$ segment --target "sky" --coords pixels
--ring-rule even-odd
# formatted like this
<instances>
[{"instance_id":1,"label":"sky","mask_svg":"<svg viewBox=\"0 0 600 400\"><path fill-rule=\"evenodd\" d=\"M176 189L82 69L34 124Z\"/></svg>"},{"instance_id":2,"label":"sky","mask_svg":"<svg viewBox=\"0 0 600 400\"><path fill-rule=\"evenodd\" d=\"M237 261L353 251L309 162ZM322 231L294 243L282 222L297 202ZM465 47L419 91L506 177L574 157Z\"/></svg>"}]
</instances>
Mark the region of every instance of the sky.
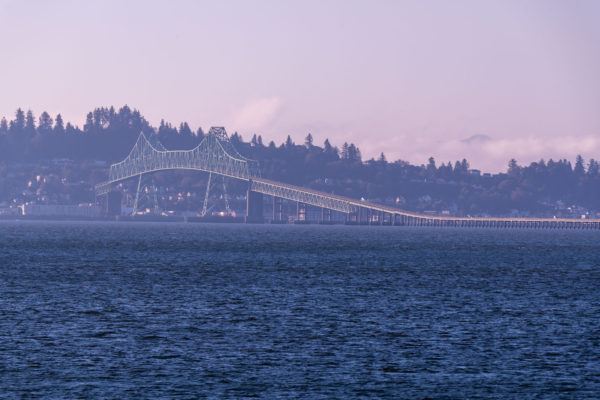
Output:
<instances>
[{"instance_id":1,"label":"sky","mask_svg":"<svg viewBox=\"0 0 600 400\"><path fill-rule=\"evenodd\" d=\"M473 168L491 172L505 171L509 160L514 157L521 164L548 158L573 160L577 154L600 160L600 1L507 0L497 1L390 1L312 0L292 1L150 1L17 1L0 0L0 117L13 118L16 108L31 109L37 117L43 110L82 126L86 113L99 106L128 106L138 109L156 127L162 119L176 125L186 120L193 129L221 126L248 139L256 132L266 141L283 142L289 134L297 144L310 132L318 145L327 138L339 148L345 141L357 144L366 160L383 152L388 161L403 160L422 165L432 155L438 163L467 158Z\"/></svg>"}]
</instances>

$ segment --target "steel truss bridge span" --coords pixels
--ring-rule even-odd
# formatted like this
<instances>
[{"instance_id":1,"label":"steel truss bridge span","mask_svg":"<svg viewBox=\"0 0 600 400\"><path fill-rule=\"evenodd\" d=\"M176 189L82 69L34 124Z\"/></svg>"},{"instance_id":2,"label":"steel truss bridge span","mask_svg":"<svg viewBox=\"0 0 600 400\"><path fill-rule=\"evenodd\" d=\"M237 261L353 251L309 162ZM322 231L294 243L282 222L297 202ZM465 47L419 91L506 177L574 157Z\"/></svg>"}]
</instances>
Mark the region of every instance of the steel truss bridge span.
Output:
<instances>
[{"instance_id":1,"label":"steel truss bridge span","mask_svg":"<svg viewBox=\"0 0 600 400\"><path fill-rule=\"evenodd\" d=\"M155 136L140 134L134 146L127 157L122 161L111 165L109 169L109 177L108 181L95 185L96 196L108 193L116 183L151 172L177 169L198 170L244 180L260 176L258 162L246 158L239 154L228 138L224 128L218 127L212 127L208 134L197 147L191 150L179 150L169 151L161 144Z\"/></svg>"},{"instance_id":2,"label":"steel truss bridge span","mask_svg":"<svg viewBox=\"0 0 600 400\"><path fill-rule=\"evenodd\" d=\"M600 219L503 218L446 217L408 212L394 207L355 199L266 179L261 177L258 162L246 158L238 153L222 127L213 127L199 145L191 150L168 151L154 136L141 133L129 154L124 160L110 166L108 180L95 186L96 196L108 194L117 183L135 177L139 177L138 190L139 195L142 175L156 171L180 169L197 170L241 180L248 182L248 216L256 222L262 222L262 194L320 208L324 210L332 210L347 214L346 222L352 224L367 224L429 226L527 228L546 229L550 228L573 229L600 229Z\"/></svg>"}]
</instances>

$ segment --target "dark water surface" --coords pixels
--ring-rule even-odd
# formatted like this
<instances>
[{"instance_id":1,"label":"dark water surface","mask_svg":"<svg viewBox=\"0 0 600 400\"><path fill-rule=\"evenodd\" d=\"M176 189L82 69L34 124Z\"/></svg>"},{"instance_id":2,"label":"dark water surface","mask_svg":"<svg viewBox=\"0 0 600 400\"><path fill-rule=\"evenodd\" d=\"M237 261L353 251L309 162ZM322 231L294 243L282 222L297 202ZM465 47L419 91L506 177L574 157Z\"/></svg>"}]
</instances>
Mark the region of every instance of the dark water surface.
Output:
<instances>
[{"instance_id":1,"label":"dark water surface","mask_svg":"<svg viewBox=\"0 0 600 400\"><path fill-rule=\"evenodd\" d=\"M600 232L428 229L389 227L211 225L207 224L39 222L0 222L0 398L353 398L598 398L600 393Z\"/></svg>"}]
</instances>

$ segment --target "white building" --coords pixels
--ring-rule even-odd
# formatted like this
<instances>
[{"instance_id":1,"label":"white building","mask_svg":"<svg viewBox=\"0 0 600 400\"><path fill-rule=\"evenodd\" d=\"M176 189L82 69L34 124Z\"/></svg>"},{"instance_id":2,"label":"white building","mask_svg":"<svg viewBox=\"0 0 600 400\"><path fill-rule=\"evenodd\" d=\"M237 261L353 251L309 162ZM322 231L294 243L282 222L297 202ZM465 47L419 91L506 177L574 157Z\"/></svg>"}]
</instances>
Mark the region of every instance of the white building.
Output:
<instances>
[{"instance_id":1,"label":"white building","mask_svg":"<svg viewBox=\"0 0 600 400\"><path fill-rule=\"evenodd\" d=\"M20 206L23 215L26 216L53 217L59 217L93 218L102 216L102 211L100 207L93 205L86 204L74 205L58 205L36 204L27 204Z\"/></svg>"}]
</instances>

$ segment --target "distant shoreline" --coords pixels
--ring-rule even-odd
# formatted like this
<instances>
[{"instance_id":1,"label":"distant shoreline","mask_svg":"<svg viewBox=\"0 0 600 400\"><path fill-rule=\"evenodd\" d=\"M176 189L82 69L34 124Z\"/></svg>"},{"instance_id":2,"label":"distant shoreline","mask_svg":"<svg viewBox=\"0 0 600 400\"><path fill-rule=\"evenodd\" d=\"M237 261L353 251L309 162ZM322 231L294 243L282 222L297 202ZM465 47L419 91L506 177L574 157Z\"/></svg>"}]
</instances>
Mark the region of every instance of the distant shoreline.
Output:
<instances>
[{"instance_id":1,"label":"distant shoreline","mask_svg":"<svg viewBox=\"0 0 600 400\"><path fill-rule=\"evenodd\" d=\"M244 223L244 217L194 217L172 216L123 216L101 217L70 217L48 216L0 216L0 220L11 220L15 221L19 220L34 221L97 221L120 222L180 222L185 223L189 222L196 223Z\"/></svg>"}]
</instances>

